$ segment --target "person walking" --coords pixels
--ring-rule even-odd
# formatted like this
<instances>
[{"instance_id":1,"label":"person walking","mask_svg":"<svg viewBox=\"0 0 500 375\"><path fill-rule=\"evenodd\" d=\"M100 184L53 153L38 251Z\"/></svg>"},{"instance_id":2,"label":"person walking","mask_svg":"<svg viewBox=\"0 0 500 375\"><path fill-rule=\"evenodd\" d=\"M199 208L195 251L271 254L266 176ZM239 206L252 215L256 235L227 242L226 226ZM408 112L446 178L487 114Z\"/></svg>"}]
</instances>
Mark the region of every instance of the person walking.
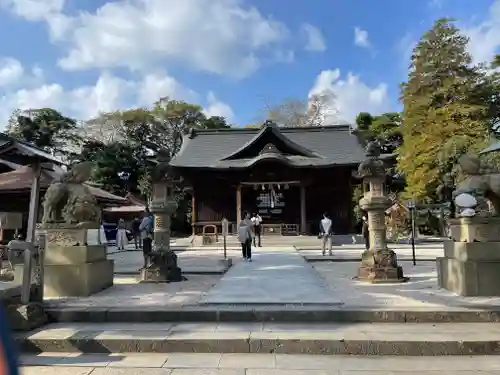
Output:
<instances>
[{"instance_id":1,"label":"person walking","mask_svg":"<svg viewBox=\"0 0 500 375\"><path fill-rule=\"evenodd\" d=\"M154 226L154 222L153 217L148 208L146 208L143 214L143 218L140 224L139 229L141 234L142 246L144 261L144 268L148 266L149 256L152 251L152 246Z\"/></svg>"},{"instance_id":2,"label":"person walking","mask_svg":"<svg viewBox=\"0 0 500 375\"><path fill-rule=\"evenodd\" d=\"M326 252L326 249L328 249L328 252L331 257L332 253L332 241L331 237L332 233L332 222L330 218L328 216L326 212L324 215L323 213L323 218L320 222L320 234L322 242L322 255L324 256Z\"/></svg>"},{"instance_id":3,"label":"person walking","mask_svg":"<svg viewBox=\"0 0 500 375\"><path fill-rule=\"evenodd\" d=\"M367 251L370 247L369 230L368 220L366 216L363 216L362 219L362 235L364 239L365 243L365 247Z\"/></svg>"},{"instance_id":4,"label":"person walking","mask_svg":"<svg viewBox=\"0 0 500 375\"><path fill-rule=\"evenodd\" d=\"M136 250L141 249L142 249L142 242L141 240L139 226L140 228L141 221L137 216L132 222L132 232L135 248Z\"/></svg>"},{"instance_id":5,"label":"person walking","mask_svg":"<svg viewBox=\"0 0 500 375\"><path fill-rule=\"evenodd\" d=\"M243 218L240 223L238 229L238 239L242 246L242 255L244 260L251 262L252 260L252 252L251 248L252 242L252 222L248 213L245 213Z\"/></svg>"},{"instance_id":6,"label":"person walking","mask_svg":"<svg viewBox=\"0 0 500 375\"><path fill-rule=\"evenodd\" d=\"M258 213L254 213L251 219L253 225L254 233L253 242L255 247L261 247L261 228L262 218Z\"/></svg>"},{"instance_id":7,"label":"person walking","mask_svg":"<svg viewBox=\"0 0 500 375\"><path fill-rule=\"evenodd\" d=\"M118 222L116 240L116 245L119 251L120 250L125 250L125 246L127 245L127 241L126 228L125 222L121 217Z\"/></svg>"}]
</instances>

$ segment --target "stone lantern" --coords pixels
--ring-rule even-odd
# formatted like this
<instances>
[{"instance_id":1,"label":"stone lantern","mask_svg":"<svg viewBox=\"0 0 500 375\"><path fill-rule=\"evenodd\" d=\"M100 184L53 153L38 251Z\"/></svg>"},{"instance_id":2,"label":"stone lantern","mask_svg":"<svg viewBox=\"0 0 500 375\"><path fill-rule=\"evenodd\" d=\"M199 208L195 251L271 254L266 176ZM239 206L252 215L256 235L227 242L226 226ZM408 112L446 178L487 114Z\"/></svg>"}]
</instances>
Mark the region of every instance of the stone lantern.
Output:
<instances>
[{"instance_id":1,"label":"stone lantern","mask_svg":"<svg viewBox=\"0 0 500 375\"><path fill-rule=\"evenodd\" d=\"M170 172L168 161L162 161L161 158L151 176L152 188L152 198L150 206L150 210L154 217L154 247L145 267L141 271L141 282L174 282L184 280L181 269L177 266L177 255L170 249L170 234L171 216L176 210L178 205L175 200L174 193L175 185L178 181L174 180Z\"/></svg>"},{"instance_id":2,"label":"stone lantern","mask_svg":"<svg viewBox=\"0 0 500 375\"><path fill-rule=\"evenodd\" d=\"M359 165L357 177L363 179L364 195L359 202L360 208L367 212L368 219L369 239L370 247L362 254L362 258L357 277L360 280L374 283L387 282L403 282L408 280L403 275L402 267L398 266L395 252L387 248L385 217L385 211L390 207L391 201L387 196L385 190L386 172L384 162L380 158L380 147L377 142L371 142L367 145L366 152L367 159Z\"/></svg>"}]
</instances>

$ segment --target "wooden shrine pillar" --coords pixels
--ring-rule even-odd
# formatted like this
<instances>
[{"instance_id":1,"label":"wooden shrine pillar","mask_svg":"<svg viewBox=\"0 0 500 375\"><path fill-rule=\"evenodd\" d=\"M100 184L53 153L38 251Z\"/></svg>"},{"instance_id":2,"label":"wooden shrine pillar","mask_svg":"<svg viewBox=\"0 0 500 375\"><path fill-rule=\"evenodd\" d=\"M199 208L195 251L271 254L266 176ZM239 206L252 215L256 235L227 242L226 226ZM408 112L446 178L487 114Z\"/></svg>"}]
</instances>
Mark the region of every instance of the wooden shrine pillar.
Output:
<instances>
[{"instance_id":1,"label":"wooden shrine pillar","mask_svg":"<svg viewBox=\"0 0 500 375\"><path fill-rule=\"evenodd\" d=\"M238 228L242 218L241 205L241 184L238 184L236 192L236 220L237 226Z\"/></svg>"},{"instance_id":2,"label":"wooden shrine pillar","mask_svg":"<svg viewBox=\"0 0 500 375\"><path fill-rule=\"evenodd\" d=\"M300 185L300 234L305 234L307 230L306 225L307 227L306 214L306 189L304 185Z\"/></svg>"}]
</instances>

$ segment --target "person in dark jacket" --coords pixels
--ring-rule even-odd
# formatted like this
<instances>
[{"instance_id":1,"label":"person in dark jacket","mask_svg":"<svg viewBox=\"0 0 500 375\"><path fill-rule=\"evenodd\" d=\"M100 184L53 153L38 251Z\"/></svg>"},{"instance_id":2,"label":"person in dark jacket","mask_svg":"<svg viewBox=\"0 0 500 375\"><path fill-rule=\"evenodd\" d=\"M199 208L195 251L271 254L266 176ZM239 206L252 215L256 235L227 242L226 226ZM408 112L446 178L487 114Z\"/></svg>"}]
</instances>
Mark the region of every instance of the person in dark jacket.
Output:
<instances>
[{"instance_id":1,"label":"person in dark jacket","mask_svg":"<svg viewBox=\"0 0 500 375\"><path fill-rule=\"evenodd\" d=\"M19 375L20 373L19 369L18 352L17 352L10 328L10 326L4 309L0 305L0 375Z\"/></svg>"},{"instance_id":2,"label":"person in dark jacket","mask_svg":"<svg viewBox=\"0 0 500 375\"><path fill-rule=\"evenodd\" d=\"M362 224L362 236L363 236L365 243L365 247L367 251L370 247L369 231L368 220L366 216L363 216L362 219L363 223Z\"/></svg>"}]
</instances>

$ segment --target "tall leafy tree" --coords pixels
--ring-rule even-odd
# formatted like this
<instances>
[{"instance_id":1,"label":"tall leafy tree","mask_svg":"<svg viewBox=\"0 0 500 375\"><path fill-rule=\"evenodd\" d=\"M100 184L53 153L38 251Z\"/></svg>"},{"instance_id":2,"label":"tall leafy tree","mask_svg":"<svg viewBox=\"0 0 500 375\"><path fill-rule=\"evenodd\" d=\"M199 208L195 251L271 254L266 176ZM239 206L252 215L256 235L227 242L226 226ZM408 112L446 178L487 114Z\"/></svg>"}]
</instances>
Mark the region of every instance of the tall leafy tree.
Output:
<instances>
[{"instance_id":1,"label":"tall leafy tree","mask_svg":"<svg viewBox=\"0 0 500 375\"><path fill-rule=\"evenodd\" d=\"M79 136L77 123L74 119L65 116L53 109L49 108L40 108L42 109L17 110L12 114L7 127L7 133L17 139L28 142L44 150L57 154L67 155L75 147L81 143L81 137Z\"/></svg>"},{"instance_id":2,"label":"tall leafy tree","mask_svg":"<svg viewBox=\"0 0 500 375\"><path fill-rule=\"evenodd\" d=\"M432 197L440 180L445 173L451 172L459 156L466 152L482 149L488 141L491 132L487 122L488 105L478 100L484 73L479 67L473 66L471 57L467 50L468 39L462 35L451 19L440 19L423 36L413 52L408 81L402 84L401 99L403 106L403 123L401 129L403 143L398 152L398 168L405 176L407 184L406 196L420 199Z\"/></svg>"}]
</instances>

